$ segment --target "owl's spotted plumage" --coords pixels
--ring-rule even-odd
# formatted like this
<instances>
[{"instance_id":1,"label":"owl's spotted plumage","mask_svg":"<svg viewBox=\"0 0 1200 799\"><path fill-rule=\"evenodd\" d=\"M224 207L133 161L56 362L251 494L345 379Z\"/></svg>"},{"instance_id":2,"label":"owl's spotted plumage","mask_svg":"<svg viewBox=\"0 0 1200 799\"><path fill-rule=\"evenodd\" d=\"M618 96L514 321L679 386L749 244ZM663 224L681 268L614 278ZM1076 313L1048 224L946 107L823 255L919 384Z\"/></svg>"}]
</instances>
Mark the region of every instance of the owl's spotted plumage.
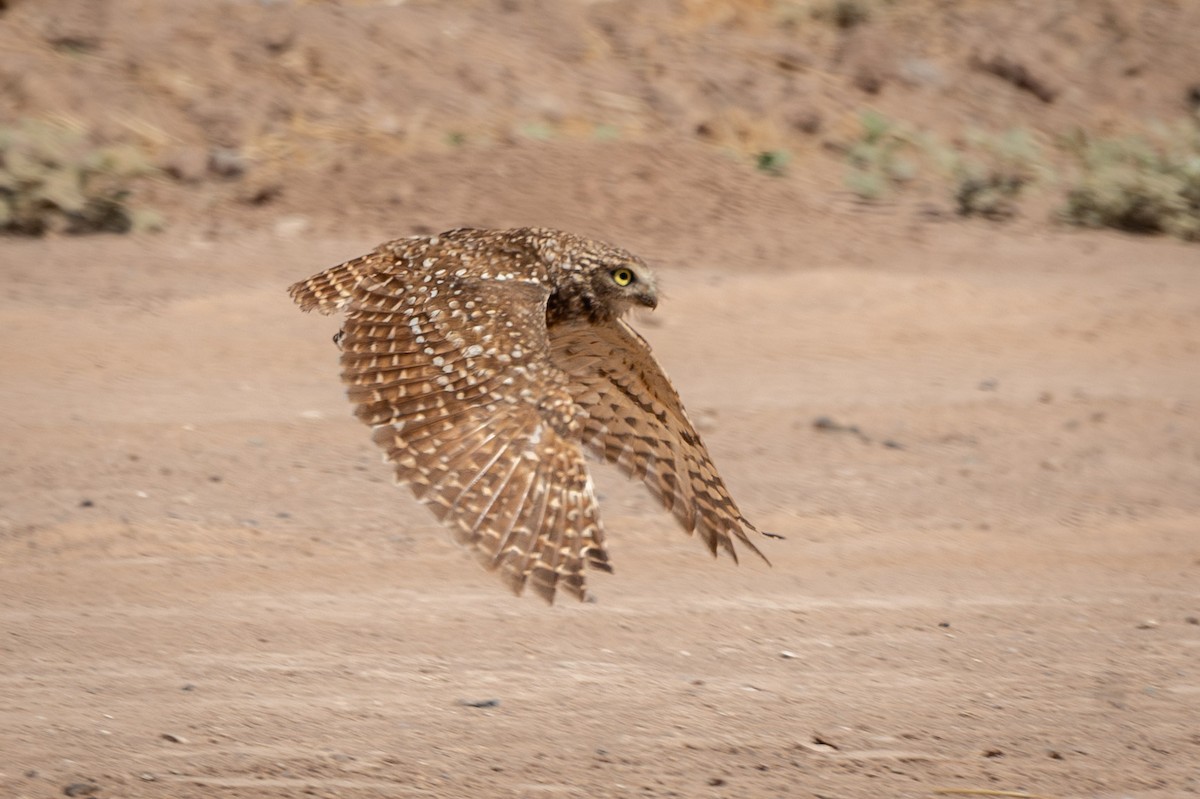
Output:
<instances>
[{"instance_id":1,"label":"owl's spotted plumage","mask_svg":"<svg viewBox=\"0 0 1200 799\"><path fill-rule=\"evenodd\" d=\"M722 548L736 559L733 537L758 553L747 532L757 532L732 501L670 382L651 355L648 344L621 319L630 308L657 306L655 276L641 259L621 249L559 231L527 228L503 231L460 229L433 236L399 239L290 287L291 295L304 311L347 312L338 341L349 395L401 480L492 569L498 569L518 594L527 584L549 601L559 587L582 599L585 595L584 564L611 572L592 484L583 457L584 449L642 480L689 532L696 531L714 555Z\"/></svg>"}]
</instances>

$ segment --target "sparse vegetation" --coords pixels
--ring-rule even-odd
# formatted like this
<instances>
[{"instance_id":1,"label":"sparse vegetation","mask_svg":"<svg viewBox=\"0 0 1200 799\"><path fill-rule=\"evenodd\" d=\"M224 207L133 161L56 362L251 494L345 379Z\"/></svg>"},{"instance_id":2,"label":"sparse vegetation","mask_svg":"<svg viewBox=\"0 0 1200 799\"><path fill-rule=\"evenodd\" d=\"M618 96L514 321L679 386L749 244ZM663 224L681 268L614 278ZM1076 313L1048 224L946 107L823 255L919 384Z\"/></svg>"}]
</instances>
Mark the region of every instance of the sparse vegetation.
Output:
<instances>
[{"instance_id":1,"label":"sparse vegetation","mask_svg":"<svg viewBox=\"0 0 1200 799\"><path fill-rule=\"evenodd\" d=\"M78 132L61 125L26 121L14 127L0 128L0 232L19 235L39 236L55 232L78 234L101 232L125 233L135 229L152 229L162 224L155 214L134 211L128 204L132 184L137 178L155 171L133 147L92 147Z\"/></svg>"},{"instance_id":2,"label":"sparse vegetation","mask_svg":"<svg viewBox=\"0 0 1200 799\"><path fill-rule=\"evenodd\" d=\"M956 210L961 216L979 216L994 220L1008 219L1016 214L1018 197L1024 189L1038 178L1040 172L1045 170L1042 153L1030 133L1020 130L1014 130L1000 135L974 132L968 135L963 149L951 153L944 160L952 177Z\"/></svg>"},{"instance_id":3,"label":"sparse vegetation","mask_svg":"<svg viewBox=\"0 0 1200 799\"><path fill-rule=\"evenodd\" d=\"M795 27L807 19L811 19L830 24L841 30L848 30L870 21L876 0L783 0L775 4L773 12L777 20L786 27Z\"/></svg>"},{"instance_id":4,"label":"sparse vegetation","mask_svg":"<svg viewBox=\"0 0 1200 799\"><path fill-rule=\"evenodd\" d=\"M755 160L756 165L759 170L768 174L776 176L784 175L788 162L792 159L790 153L785 150L768 150L760 152L756 155Z\"/></svg>"},{"instance_id":5,"label":"sparse vegetation","mask_svg":"<svg viewBox=\"0 0 1200 799\"><path fill-rule=\"evenodd\" d=\"M870 17L870 6L867 0L832 0L826 6L819 8L816 15L820 18L826 18L833 22L837 27L846 30L867 22Z\"/></svg>"},{"instance_id":6,"label":"sparse vegetation","mask_svg":"<svg viewBox=\"0 0 1200 799\"><path fill-rule=\"evenodd\" d=\"M874 111L866 111L860 117L862 129L861 138L850 146L847 152L850 169L846 179L850 189L864 199L871 200L879 199L895 185L905 183L916 175L916 163L902 153L911 146L910 138L899 131L891 121Z\"/></svg>"},{"instance_id":7,"label":"sparse vegetation","mask_svg":"<svg viewBox=\"0 0 1200 799\"><path fill-rule=\"evenodd\" d=\"M1060 218L1071 224L1094 228L1110 228L1137 233L1165 233L1190 241L1200 241L1200 121L1187 120L1153 129L1150 133L1122 138L1098 137L1081 132L1051 148L1040 146L1032 134L1022 129L996 134L974 131L952 145L940 144L933 135L914 132L870 110L861 116L861 134L843 150L850 165L845 179L849 188L864 200L877 200L915 179L919 166L935 165L947 182L958 214L1002 221L1017 215L1022 197L1032 186L1065 187L1066 196Z\"/></svg>"},{"instance_id":8,"label":"sparse vegetation","mask_svg":"<svg viewBox=\"0 0 1200 799\"><path fill-rule=\"evenodd\" d=\"M1120 138L1097 138L1079 132L1068 143L1068 148L1078 159L1079 173L1068 191L1062 215L1071 224L1095 228L1107 227L1135 233L1167 233L1191 241L1200 241L1200 124L1189 121L1161 129L1151 135Z\"/></svg>"}]
</instances>

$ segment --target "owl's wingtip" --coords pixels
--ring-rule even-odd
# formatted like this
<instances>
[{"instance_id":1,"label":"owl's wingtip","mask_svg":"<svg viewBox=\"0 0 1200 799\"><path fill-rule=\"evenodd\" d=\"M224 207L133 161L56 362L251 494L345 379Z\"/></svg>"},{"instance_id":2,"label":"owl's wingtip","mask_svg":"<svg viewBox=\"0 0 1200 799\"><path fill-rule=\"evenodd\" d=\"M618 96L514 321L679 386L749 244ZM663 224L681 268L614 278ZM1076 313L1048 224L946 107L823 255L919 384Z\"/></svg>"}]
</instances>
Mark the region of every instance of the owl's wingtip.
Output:
<instances>
[{"instance_id":1,"label":"owl's wingtip","mask_svg":"<svg viewBox=\"0 0 1200 799\"><path fill-rule=\"evenodd\" d=\"M744 530L739 530L738 537L740 541L760 558L769 566L773 565L770 560L754 543L749 537ZM748 530L759 534L767 538L782 539L780 535L760 530L743 518L742 522Z\"/></svg>"}]
</instances>

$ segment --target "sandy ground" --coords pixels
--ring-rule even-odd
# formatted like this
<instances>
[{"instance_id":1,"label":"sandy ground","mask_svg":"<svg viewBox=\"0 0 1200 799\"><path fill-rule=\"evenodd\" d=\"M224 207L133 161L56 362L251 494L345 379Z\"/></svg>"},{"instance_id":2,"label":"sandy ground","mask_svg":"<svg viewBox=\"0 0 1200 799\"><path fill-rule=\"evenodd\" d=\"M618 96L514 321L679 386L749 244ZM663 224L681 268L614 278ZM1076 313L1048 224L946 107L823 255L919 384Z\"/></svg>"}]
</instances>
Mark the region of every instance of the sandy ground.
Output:
<instances>
[{"instance_id":1,"label":"sandy ground","mask_svg":"<svg viewBox=\"0 0 1200 799\"><path fill-rule=\"evenodd\" d=\"M103 797L922 797L950 788L1013 791L1052 797L1176 797L1200 792L1200 278L1195 247L1096 234L999 234L990 228L947 224L934 236L881 234L852 245L887 257L825 258L782 272L729 263L663 263L668 299L639 324L674 378L742 506L758 524L788 537L764 546L774 564L715 562L635 485L600 474L616 574L594 576L596 603L547 605L507 595L391 478L341 395L330 321L298 314L283 291L289 282L372 246L375 240L112 238L0 243L3 276L0 495L0 793L10 798L92 794ZM813 427L819 416L854 430Z\"/></svg>"}]
</instances>

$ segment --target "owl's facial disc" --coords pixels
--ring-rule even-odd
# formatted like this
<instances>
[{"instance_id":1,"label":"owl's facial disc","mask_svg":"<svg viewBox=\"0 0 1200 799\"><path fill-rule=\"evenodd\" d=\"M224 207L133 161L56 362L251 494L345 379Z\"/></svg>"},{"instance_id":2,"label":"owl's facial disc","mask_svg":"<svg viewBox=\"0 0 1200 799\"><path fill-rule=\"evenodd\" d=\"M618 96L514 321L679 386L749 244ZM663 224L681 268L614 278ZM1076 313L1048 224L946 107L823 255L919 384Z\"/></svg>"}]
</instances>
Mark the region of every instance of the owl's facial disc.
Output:
<instances>
[{"instance_id":1,"label":"owl's facial disc","mask_svg":"<svg viewBox=\"0 0 1200 799\"><path fill-rule=\"evenodd\" d=\"M657 305L657 294L653 275L647 270L641 267L621 265L610 270L608 277L618 290L621 304L628 306L637 305L645 306L654 309Z\"/></svg>"}]
</instances>

